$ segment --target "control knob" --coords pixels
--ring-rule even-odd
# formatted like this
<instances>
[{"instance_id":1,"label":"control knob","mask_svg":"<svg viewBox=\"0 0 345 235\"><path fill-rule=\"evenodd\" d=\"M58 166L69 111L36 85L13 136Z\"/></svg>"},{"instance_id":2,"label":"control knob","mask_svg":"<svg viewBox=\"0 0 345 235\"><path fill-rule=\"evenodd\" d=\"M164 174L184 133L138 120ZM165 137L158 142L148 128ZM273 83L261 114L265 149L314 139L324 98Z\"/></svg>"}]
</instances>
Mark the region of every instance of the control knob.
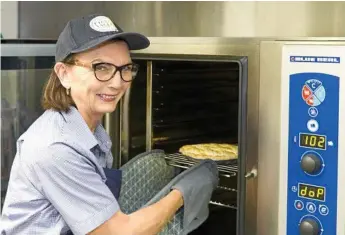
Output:
<instances>
[{"instance_id":1,"label":"control knob","mask_svg":"<svg viewBox=\"0 0 345 235\"><path fill-rule=\"evenodd\" d=\"M322 166L322 163L320 157L314 154L310 153L309 153L305 155L304 155L301 160L301 168L306 172L310 174L317 174L320 170Z\"/></svg>"},{"instance_id":2,"label":"control knob","mask_svg":"<svg viewBox=\"0 0 345 235\"><path fill-rule=\"evenodd\" d=\"M301 235L319 235L320 231L319 225L315 220L310 218L307 218L303 220L302 221L299 228L300 234Z\"/></svg>"}]
</instances>

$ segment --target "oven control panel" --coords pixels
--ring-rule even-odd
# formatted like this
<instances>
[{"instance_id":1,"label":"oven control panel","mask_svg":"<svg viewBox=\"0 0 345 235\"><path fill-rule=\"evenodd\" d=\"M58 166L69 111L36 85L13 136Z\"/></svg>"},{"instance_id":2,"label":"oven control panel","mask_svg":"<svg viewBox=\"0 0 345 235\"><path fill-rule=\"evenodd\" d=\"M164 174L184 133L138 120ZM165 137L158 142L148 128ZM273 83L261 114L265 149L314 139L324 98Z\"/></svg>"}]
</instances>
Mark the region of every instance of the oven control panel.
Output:
<instances>
[{"instance_id":1,"label":"oven control panel","mask_svg":"<svg viewBox=\"0 0 345 235\"><path fill-rule=\"evenodd\" d=\"M325 235L336 234L338 190L338 164L339 100L339 77L329 74L317 72L298 72L289 75L289 105L288 150L287 219L287 235Z\"/></svg>"}]
</instances>

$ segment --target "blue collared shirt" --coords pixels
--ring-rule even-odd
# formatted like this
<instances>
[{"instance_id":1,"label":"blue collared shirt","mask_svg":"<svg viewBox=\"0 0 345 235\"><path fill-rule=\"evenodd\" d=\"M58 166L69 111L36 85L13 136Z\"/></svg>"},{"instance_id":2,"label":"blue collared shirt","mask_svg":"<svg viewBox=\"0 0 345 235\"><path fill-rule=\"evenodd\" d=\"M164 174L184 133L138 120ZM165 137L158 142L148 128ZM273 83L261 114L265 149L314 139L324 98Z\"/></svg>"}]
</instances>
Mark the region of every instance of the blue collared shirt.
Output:
<instances>
[{"instance_id":1,"label":"blue collared shirt","mask_svg":"<svg viewBox=\"0 0 345 235\"><path fill-rule=\"evenodd\" d=\"M75 235L88 233L103 223L119 210L119 204L105 183L106 179L103 167L111 168L113 159L110 149L111 143L109 136L101 125L92 133L77 109L72 107L68 113L49 110L44 112L17 141L17 152L12 166L7 193L3 208L1 220L1 234L47 234L51 235L64 234L71 229Z\"/></svg>"}]
</instances>

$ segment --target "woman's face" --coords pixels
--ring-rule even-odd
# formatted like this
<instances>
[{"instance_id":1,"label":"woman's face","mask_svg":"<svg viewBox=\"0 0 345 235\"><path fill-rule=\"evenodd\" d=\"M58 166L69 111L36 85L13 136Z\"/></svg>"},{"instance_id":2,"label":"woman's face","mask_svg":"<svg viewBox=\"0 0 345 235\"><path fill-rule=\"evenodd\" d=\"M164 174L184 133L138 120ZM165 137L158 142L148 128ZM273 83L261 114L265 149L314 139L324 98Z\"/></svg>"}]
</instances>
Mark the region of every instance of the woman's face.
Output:
<instances>
[{"instance_id":1,"label":"woman's face","mask_svg":"<svg viewBox=\"0 0 345 235\"><path fill-rule=\"evenodd\" d=\"M121 41L114 41L102 45L94 49L76 55L74 59L77 63L81 63L91 67L75 66L68 66L67 73L68 79L70 79L70 93L79 111L90 117L98 118L102 116L106 113L114 111L118 102L124 94L131 82L126 82L121 79L119 70L109 81L101 82L95 76L94 70L92 68L92 64L102 63L103 62L112 64L118 66L122 66L131 63L130 53L127 44ZM105 67L99 66L100 70ZM107 74L107 72L103 72L103 74Z\"/></svg>"}]
</instances>

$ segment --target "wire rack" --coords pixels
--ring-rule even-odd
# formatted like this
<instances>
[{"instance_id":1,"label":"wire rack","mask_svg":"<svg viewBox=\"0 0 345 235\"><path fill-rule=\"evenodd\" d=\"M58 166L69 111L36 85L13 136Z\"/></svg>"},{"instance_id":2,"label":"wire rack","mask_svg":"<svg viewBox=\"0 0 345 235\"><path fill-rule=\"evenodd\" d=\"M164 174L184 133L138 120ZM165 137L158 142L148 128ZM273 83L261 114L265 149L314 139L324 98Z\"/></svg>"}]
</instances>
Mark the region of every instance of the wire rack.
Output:
<instances>
[{"instance_id":1,"label":"wire rack","mask_svg":"<svg viewBox=\"0 0 345 235\"><path fill-rule=\"evenodd\" d=\"M220 198L214 197L209 203L214 205L231 209L237 209L237 202L233 200L227 200L230 198L228 198L225 200ZM233 193L237 194L237 189L229 188L224 186L218 185L216 190L219 194L219 192L227 193L226 195L230 195L229 193Z\"/></svg>"},{"instance_id":2,"label":"wire rack","mask_svg":"<svg viewBox=\"0 0 345 235\"><path fill-rule=\"evenodd\" d=\"M168 154L164 157L169 165L177 167L186 169L195 164L197 162L191 160L187 157L179 153L176 153L172 154ZM228 177L228 178L236 176L238 171L237 163L232 163L234 164L226 165L219 164L217 165L219 172L219 174L224 177ZM214 200L210 200L210 204L231 209L237 209L237 207L236 203L229 204L227 201L227 203ZM220 186L217 186L217 190L233 193L237 193L237 189L230 188L223 186L218 185Z\"/></svg>"},{"instance_id":3,"label":"wire rack","mask_svg":"<svg viewBox=\"0 0 345 235\"><path fill-rule=\"evenodd\" d=\"M227 208L237 210L237 205L235 204L229 204L213 201L208 202L213 205L214 205Z\"/></svg>"},{"instance_id":4,"label":"wire rack","mask_svg":"<svg viewBox=\"0 0 345 235\"><path fill-rule=\"evenodd\" d=\"M174 166L186 169L195 164L197 162L191 160L187 157L179 153L175 153L171 154L167 154L165 158L166 159L168 164ZM233 177L237 175L238 169L237 162L236 162L232 164L217 164L218 169L221 176L231 178L229 177Z\"/></svg>"}]
</instances>

